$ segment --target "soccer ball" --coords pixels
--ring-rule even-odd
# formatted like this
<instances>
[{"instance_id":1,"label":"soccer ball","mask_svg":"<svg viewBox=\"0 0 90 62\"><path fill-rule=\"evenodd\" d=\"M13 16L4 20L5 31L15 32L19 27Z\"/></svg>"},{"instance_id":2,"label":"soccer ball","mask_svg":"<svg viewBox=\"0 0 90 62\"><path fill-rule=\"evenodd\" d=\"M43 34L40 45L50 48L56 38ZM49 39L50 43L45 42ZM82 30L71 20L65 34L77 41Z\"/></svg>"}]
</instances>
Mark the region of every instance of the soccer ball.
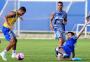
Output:
<instances>
[{"instance_id":1,"label":"soccer ball","mask_svg":"<svg viewBox=\"0 0 90 62\"><path fill-rule=\"evenodd\" d=\"M24 54L22 53L17 53L16 55L16 59L19 60L23 60L24 58Z\"/></svg>"}]
</instances>

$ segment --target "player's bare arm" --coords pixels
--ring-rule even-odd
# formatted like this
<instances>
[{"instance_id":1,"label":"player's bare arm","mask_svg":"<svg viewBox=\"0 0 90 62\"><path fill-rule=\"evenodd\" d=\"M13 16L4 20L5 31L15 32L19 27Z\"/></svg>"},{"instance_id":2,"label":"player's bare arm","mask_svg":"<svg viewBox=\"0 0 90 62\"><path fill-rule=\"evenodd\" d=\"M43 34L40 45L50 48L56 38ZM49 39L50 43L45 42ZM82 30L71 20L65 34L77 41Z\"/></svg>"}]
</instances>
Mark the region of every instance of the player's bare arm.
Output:
<instances>
[{"instance_id":1,"label":"player's bare arm","mask_svg":"<svg viewBox=\"0 0 90 62\"><path fill-rule=\"evenodd\" d=\"M64 18L64 24L67 24L67 18Z\"/></svg>"},{"instance_id":2,"label":"player's bare arm","mask_svg":"<svg viewBox=\"0 0 90 62\"><path fill-rule=\"evenodd\" d=\"M80 31L77 35L77 39L80 37L84 30L87 24L86 22Z\"/></svg>"},{"instance_id":3,"label":"player's bare arm","mask_svg":"<svg viewBox=\"0 0 90 62\"><path fill-rule=\"evenodd\" d=\"M50 18L50 28L53 32L53 27L52 22L54 18L54 13L51 13Z\"/></svg>"},{"instance_id":4,"label":"player's bare arm","mask_svg":"<svg viewBox=\"0 0 90 62\"><path fill-rule=\"evenodd\" d=\"M79 33L78 35L77 33L77 39L80 37L84 30L88 23L89 25L90 21L87 21L82 28Z\"/></svg>"},{"instance_id":5,"label":"player's bare arm","mask_svg":"<svg viewBox=\"0 0 90 62\"><path fill-rule=\"evenodd\" d=\"M8 22L8 18L13 17L11 16L15 16L15 12L11 11L6 17L5 15L5 21L8 25L10 29L12 29L12 25L11 27L10 24Z\"/></svg>"},{"instance_id":6,"label":"player's bare arm","mask_svg":"<svg viewBox=\"0 0 90 62\"><path fill-rule=\"evenodd\" d=\"M67 15L66 13L63 21L63 24L67 24Z\"/></svg>"}]
</instances>

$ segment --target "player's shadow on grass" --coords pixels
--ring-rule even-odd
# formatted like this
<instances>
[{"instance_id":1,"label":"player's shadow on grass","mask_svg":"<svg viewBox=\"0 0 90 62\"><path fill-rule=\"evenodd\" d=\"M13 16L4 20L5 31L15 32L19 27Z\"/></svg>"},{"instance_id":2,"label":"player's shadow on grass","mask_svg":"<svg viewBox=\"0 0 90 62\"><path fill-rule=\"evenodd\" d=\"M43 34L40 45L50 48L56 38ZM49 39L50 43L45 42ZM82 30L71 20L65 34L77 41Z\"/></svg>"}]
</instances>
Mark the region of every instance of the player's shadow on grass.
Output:
<instances>
[{"instance_id":1,"label":"player's shadow on grass","mask_svg":"<svg viewBox=\"0 0 90 62\"><path fill-rule=\"evenodd\" d=\"M89 57L88 59L83 59L80 61L88 61L89 62L90 61Z\"/></svg>"},{"instance_id":2,"label":"player's shadow on grass","mask_svg":"<svg viewBox=\"0 0 90 62\"><path fill-rule=\"evenodd\" d=\"M90 60L90 59L83 59L79 61L78 61L66 60L60 60L62 61L57 60L53 60L53 61L58 62L77 62L88 61L89 62Z\"/></svg>"}]
</instances>

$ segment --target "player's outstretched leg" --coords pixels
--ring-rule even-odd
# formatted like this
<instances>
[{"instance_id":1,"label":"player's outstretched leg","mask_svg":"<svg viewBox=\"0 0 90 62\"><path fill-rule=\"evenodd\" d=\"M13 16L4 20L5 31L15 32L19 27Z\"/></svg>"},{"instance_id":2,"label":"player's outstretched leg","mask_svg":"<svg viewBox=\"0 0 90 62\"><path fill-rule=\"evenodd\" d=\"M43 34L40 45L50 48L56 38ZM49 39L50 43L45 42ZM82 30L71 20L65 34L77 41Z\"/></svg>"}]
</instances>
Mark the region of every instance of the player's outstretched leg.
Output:
<instances>
[{"instance_id":1,"label":"player's outstretched leg","mask_svg":"<svg viewBox=\"0 0 90 62\"><path fill-rule=\"evenodd\" d=\"M56 48L55 49L57 60L62 60L63 59L63 55L62 52L63 54L62 48L58 47Z\"/></svg>"},{"instance_id":2,"label":"player's outstretched leg","mask_svg":"<svg viewBox=\"0 0 90 62\"><path fill-rule=\"evenodd\" d=\"M6 55L7 51L8 51L15 45L15 41L14 38L12 38L9 43L5 50L3 50L0 54L0 55L4 61L7 61Z\"/></svg>"},{"instance_id":3,"label":"player's outstretched leg","mask_svg":"<svg viewBox=\"0 0 90 62\"><path fill-rule=\"evenodd\" d=\"M12 56L10 57L15 58L16 56L16 51L17 39L15 39L15 44L12 48Z\"/></svg>"},{"instance_id":4,"label":"player's outstretched leg","mask_svg":"<svg viewBox=\"0 0 90 62\"><path fill-rule=\"evenodd\" d=\"M0 55L4 61L7 61L6 54L7 51L5 49L4 51L0 53Z\"/></svg>"},{"instance_id":5,"label":"player's outstretched leg","mask_svg":"<svg viewBox=\"0 0 90 62\"><path fill-rule=\"evenodd\" d=\"M59 46L60 47L63 45L64 41L64 39L63 38L59 38L58 40L59 44L58 42Z\"/></svg>"}]
</instances>

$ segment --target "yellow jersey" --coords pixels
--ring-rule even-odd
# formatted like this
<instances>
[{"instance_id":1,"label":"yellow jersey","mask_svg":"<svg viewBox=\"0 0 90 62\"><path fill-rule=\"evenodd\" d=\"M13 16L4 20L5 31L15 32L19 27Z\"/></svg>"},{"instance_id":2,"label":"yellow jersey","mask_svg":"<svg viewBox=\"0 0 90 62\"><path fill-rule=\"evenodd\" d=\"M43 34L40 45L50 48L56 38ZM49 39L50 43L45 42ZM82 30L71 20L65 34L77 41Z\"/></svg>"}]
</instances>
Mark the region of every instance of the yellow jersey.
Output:
<instances>
[{"instance_id":1,"label":"yellow jersey","mask_svg":"<svg viewBox=\"0 0 90 62\"><path fill-rule=\"evenodd\" d=\"M14 26L14 25L17 20L19 16L16 14L15 16L7 18L9 24L10 26ZM3 26L9 28L8 24L7 23L7 22L4 22Z\"/></svg>"}]
</instances>

